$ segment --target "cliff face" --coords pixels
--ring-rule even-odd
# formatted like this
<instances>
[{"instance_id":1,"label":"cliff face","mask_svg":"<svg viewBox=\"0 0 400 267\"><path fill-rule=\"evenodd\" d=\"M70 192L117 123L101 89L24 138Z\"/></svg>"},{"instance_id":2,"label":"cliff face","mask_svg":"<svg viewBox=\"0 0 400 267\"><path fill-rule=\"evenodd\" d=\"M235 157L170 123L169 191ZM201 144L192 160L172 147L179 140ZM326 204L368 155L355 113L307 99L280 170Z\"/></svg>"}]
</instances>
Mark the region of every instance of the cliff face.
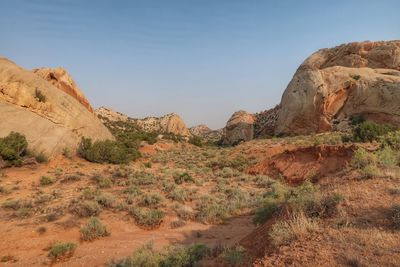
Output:
<instances>
[{"instance_id":1,"label":"cliff face","mask_svg":"<svg viewBox=\"0 0 400 267\"><path fill-rule=\"evenodd\" d=\"M20 132L26 136L31 149L44 152L50 156L61 152L65 148L75 150L82 136L88 137L94 140L105 139L113 139L112 134L108 130L98 119L98 118L76 99L35 73L23 69L12 62L4 58L0 58L0 136L6 136L12 131Z\"/></svg>"},{"instance_id":2,"label":"cliff face","mask_svg":"<svg viewBox=\"0 0 400 267\"><path fill-rule=\"evenodd\" d=\"M93 112L93 109L88 101L82 92L77 86L71 77L64 69L59 67L60 68L41 68L33 69L32 71L41 77L66 93L73 97L79 102L87 109L91 112Z\"/></svg>"},{"instance_id":3,"label":"cliff face","mask_svg":"<svg viewBox=\"0 0 400 267\"><path fill-rule=\"evenodd\" d=\"M275 133L303 134L328 131L332 130L335 124L339 124L354 115L362 115L367 119L400 125L400 41L391 41L387 42L371 42L351 43L328 49L322 49L313 54L299 67L284 93L282 97Z\"/></svg>"}]
</instances>

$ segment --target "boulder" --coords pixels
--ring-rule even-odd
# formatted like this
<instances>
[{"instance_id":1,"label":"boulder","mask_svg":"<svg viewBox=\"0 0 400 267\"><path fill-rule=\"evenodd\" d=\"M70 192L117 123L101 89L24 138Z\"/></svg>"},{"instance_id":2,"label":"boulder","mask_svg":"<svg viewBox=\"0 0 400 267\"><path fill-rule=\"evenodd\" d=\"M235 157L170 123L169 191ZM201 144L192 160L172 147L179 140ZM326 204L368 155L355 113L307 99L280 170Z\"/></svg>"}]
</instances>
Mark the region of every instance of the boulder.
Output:
<instances>
[{"instance_id":1,"label":"boulder","mask_svg":"<svg viewBox=\"0 0 400 267\"><path fill-rule=\"evenodd\" d=\"M223 144L228 145L234 145L239 143L243 141L248 141L254 139L254 128L255 116L245 111L241 110L234 113L228 121L224 130L223 140Z\"/></svg>"},{"instance_id":2,"label":"boulder","mask_svg":"<svg viewBox=\"0 0 400 267\"><path fill-rule=\"evenodd\" d=\"M30 149L46 153L49 157L59 153L65 148L75 151L82 136L88 137L94 140L113 139L112 135L109 131L88 108L74 97L54 85L40 76L30 71L24 69L18 66L14 63L4 58L0 58L0 137L8 135L11 131L15 131L24 134L28 141Z\"/></svg>"},{"instance_id":3,"label":"boulder","mask_svg":"<svg viewBox=\"0 0 400 267\"><path fill-rule=\"evenodd\" d=\"M360 42L346 44L328 49L321 49L307 58L299 68L283 94L276 124L275 133L298 134L304 134L324 132L334 130L336 125L346 128L342 124L353 116L360 115L369 120L393 124L400 126L400 41Z\"/></svg>"}]
</instances>

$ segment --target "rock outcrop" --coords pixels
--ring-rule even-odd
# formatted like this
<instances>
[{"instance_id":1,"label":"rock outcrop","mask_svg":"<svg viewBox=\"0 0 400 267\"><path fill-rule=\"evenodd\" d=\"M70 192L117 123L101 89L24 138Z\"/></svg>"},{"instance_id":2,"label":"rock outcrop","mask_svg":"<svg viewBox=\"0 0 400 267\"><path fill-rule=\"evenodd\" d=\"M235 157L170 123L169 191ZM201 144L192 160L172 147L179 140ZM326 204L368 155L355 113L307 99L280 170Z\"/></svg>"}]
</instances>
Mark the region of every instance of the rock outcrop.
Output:
<instances>
[{"instance_id":1,"label":"rock outcrop","mask_svg":"<svg viewBox=\"0 0 400 267\"><path fill-rule=\"evenodd\" d=\"M223 135L224 129L213 130L211 129L207 126L203 124L193 127L189 128L190 133L193 135L198 136L207 141L212 142L217 142L221 140Z\"/></svg>"},{"instance_id":2,"label":"rock outcrop","mask_svg":"<svg viewBox=\"0 0 400 267\"><path fill-rule=\"evenodd\" d=\"M94 111L95 113L104 123L108 121L121 121L131 123L141 130L147 132L170 133L177 135L180 135L185 137L190 136L190 132L183 121L180 116L174 113L168 114L161 117L147 117L142 119L132 118L125 115L121 113L115 111L109 108L102 107Z\"/></svg>"},{"instance_id":3,"label":"rock outcrop","mask_svg":"<svg viewBox=\"0 0 400 267\"><path fill-rule=\"evenodd\" d=\"M329 131L333 129L335 125L340 125L354 115L362 115L365 119L400 125L400 41L389 41L387 42L360 42L345 44L329 49L322 49L313 54L299 67L284 93L282 97L275 133L304 134Z\"/></svg>"},{"instance_id":4,"label":"rock outcrop","mask_svg":"<svg viewBox=\"0 0 400 267\"><path fill-rule=\"evenodd\" d=\"M4 58L0 58L0 137L6 136L12 131L20 132L26 136L30 148L39 152L43 152L50 156L61 153L64 148L69 148L71 151L75 150L82 136L88 137L94 140L105 139L113 139L112 134L108 130L87 107L78 102L76 98L66 93L38 75L30 71L25 70L14 63Z\"/></svg>"},{"instance_id":5,"label":"rock outcrop","mask_svg":"<svg viewBox=\"0 0 400 267\"><path fill-rule=\"evenodd\" d=\"M273 108L260 112L255 114L254 133L255 137L268 136L273 136L275 132L275 129L277 125L278 114L280 109L280 108L279 104Z\"/></svg>"},{"instance_id":6,"label":"rock outcrop","mask_svg":"<svg viewBox=\"0 0 400 267\"><path fill-rule=\"evenodd\" d=\"M88 101L82 92L75 83L69 74L62 68L58 67L59 68L38 68L31 70L35 73L55 86L76 99L91 112L93 112L93 109Z\"/></svg>"},{"instance_id":7,"label":"rock outcrop","mask_svg":"<svg viewBox=\"0 0 400 267\"><path fill-rule=\"evenodd\" d=\"M242 110L241 110L234 113L228 121L224 129L223 144L228 145L234 145L239 143L243 141L248 141L254 139L254 127L255 117L254 115Z\"/></svg>"}]
</instances>

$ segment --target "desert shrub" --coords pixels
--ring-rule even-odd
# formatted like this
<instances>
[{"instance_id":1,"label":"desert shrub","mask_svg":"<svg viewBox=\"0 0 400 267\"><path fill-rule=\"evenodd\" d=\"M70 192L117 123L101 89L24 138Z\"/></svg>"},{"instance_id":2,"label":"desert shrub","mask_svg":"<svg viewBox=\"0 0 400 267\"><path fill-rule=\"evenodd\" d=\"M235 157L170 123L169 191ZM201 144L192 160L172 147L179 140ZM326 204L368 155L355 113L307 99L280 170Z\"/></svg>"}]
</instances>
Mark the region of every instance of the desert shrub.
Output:
<instances>
[{"instance_id":1,"label":"desert shrub","mask_svg":"<svg viewBox=\"0 0 400 267\"><path fill-rule=\"evenodd\" d=\"M267 188L274 183L274 180L269 177L270 176L257 175L254 181L257 186L258 187L263 188Z\"/></svg>"},{"instance_id":2,"label":"desert shrub","mask_svg":"<svg viewBox=\"0 0 400 267\"><path fill-rule=\"evenodd\" d=\"M99 214L101 211L101 207L98 203L98 202L91 200L85 200L83 201L72 201L70 205L71 211L79 216L84 217L94 216Z\"/></svg>"},{"instance_id":3,"label":"desert shrub","mask_svg":"<svg viewBox=\"0 0 400 267\"><path fill-rule=\"evenodd\" d=\"M317 222L307 217L302 213L294 213L288 221L280 221L274 224L271 229L269 233L269 238L270 236L272 242L275 246L279 246L285 244L287 244L296 239L304 236L309 233L318 231L319 227Z\"/></svg>"},{"instance_id":4,"label":"desert shrub","mask_svg":"<svg viewBox=\"0 0 400 267\"><path fill-rule=\"evenodd\" d=\"M162 257L160 253L155 251L153 248L152 243L149 243L145 245L135 250L135 251L131 256L115 262L108 263L107 266L110 267L137 267L135 266L142 267L159 267L160 265L161 257Z\"/></svg>"},{"instance_id":5,"label":"desert shrub","mask_svg":"<svg viewBox=\"0 0 400 267\"><path fill-rule=\"evenodd\" d=\"M96 183L97 181L98 186L101 188L110 188L113 184L112 180L109 178L101 176L96 176L97 178Z\"/></svg>"},{"instance_id":6,"label":"desert shrub","mask_svg":"<svg viewBox=\"0 0 400 267\"><path fill-rule=\"evenodd\" d=\"M35 90L35 97L38 102L46 102L46 97L42 92L42 91L37 88Z\"/></svg>"},{"instance_id":7,"label":"desert shrub","mask_svg":"<svg viewBox=\"0 0 400 267\"><path fill-rule=\"evenodd\" d=\"M29 207L20 207L15 213L16 216L20 218L27 218L31 216L32 214L32 209Z\"/></svg>"},{"instance_id":8,"label":"desert shrub","mask_svg":"<svg viewBox=\"0 0 400 267\"><path fill-rule=\"evenodd\" d=\"M142 171L137 171L139 172L135 172L130 175L129 180L132 184L143 186L152 185L156 183L157 181L157 179L153 174Z\"/></svg>"},{"instance_id":9,"label":"desert shrub","mask_svg":"<svg viewBox=\"0 0 400 267\"><path fill-rule=\"evenodd\" d=\"M182 205L176 205L172 207L174 208L173 209L179 218L185 221L194 219L195 215L195 214L192 208L188 206Z\"/></svg>"},{"instance_id":10,"label":"desert shrub","mask_svg":"<svg viewBox=\"0 0 400 267\"><path fill-rule=\"evenodd\" d=\"M95 190L89 187L85 187L87 188L83 188L81 192L81 198L85 200L93 200L96 196L100 195L100 192L97 190Z\"/></svg>"},{"instance_id":11,"label":"desert shrub","mask_svg":"<svg viewBox=\"0 0 400 267\"><path fill-rule=\"evenodd\" d=\"M136 223L140 226L147 228L153 229L159 227L162 222L165 215L163 211L155 209L150 210L144 209L134 206L135 207L131 207L129 211L130 215L134 218Z\"/></svg>"},{"instance_id":12,"label":"desert shrub","mask_svg":"<svg viewBox=\"0 0 400 267\"><path fill-rule=\"evenodd\" d=\"M362 123L356 126L353 132L353 140L359 142L371 142L375 140L378 140L380 136L382 136L393 130L393 128L387 125L379 124L372 122L362 122Z\"/></svg>"},{"instance_id":13,"label":"desert shrub","mask_svg":"<svg viewBox=\"0 0 400 267\"><path fill-rule=\"evenodd\" d=\"M153 248L152 243L149 243L136 250L131 256L116 262L112 262L107 265L109 267L132 267L136 266L145 267L188 267L197 266L196 263L209 255L209 249L206 245L202 244L194 244L187 247L169 247L160 252L155 251Z\"/></svg>"},{"instance_id":14,"label":"desert shrub","mask_svg":"<svg viewBox=\"0 0 400 267\"><path fill-rule=\"evenodd\" d=\"M386 167L393 167L397 165L398 165L399 159L399 153L391 148L390 146L384 146L384 147L376 152L377 157L378 161L379 164Z\"/></svg>"},{"instance_id":15,"label":"desert shrub","mask_svg":"<svg viewBox=\"0 0 400 267\"><path fill-rule=\"evenodd\" d=\"M358 148L354 153L352 158L351 160L351 164L354 168L358 169L362 169L365 167L369 165L376 165L377 161L377 158L375 154L369 152L363 148Z\"/></svg>"},{"instance_id":16,"label":"desert shrub","mask_svg":"<svg viewBox=\"0 0 400 267\"><path fill-rule=\"evenodd\" d=\"M193 136L189 138L189 143L199 147L202 147L203 146L202 139L199 137L197 136Z\"/></svg>"},{"instance_id":17,"label":"desert shrub","mask_svg":"<svg viewBox=\"0 0 400 267\"><path fill-rule=\"evenodd\" d=\"M185 182L194 182L194 180L190 174L186 172L182 173L178 173L174 174L174 180L176 184L181 184Z\"/></svg>"},{"instance_id":18,"label":"desert shrub","mask_svg":"<svg viewBox=\"0 0 400 267\"><path fill-rule=\"evenodd\" d=\"M206 245L202 244L194 244L188 247L171 247L166 251L162 254L162 258L160 262L159 266L164 267L186 267L195 266L196 263L204 258L208 255L210 250Z\"/></svg>"},{"instance_id":19,"label":"desert shrub","mask_svg":"<svg viewBox=\"0 0 400 267\"><path fill-rule=\"evenodd\" d=\"M163 199L160 195L153 193L148 193L150 194L146 194L142 195L139 201L139 205L141 206L152 207L157 207L162 203Z\"/></svg>"},{"instance_id":20,"label":"desert shrub","mask_svg":"<svg viewBox=\"0 0 400 267\"><path fill-rule=\"evenodd\" d=\"M71 257L75 251L77 246L75 243L69 242L67 243L57 243L51 246L50 249L48 256L53 259L56 260L56 259L65 258Z\"/></svg>"},{"instance_id":21,"label":"desert shrub","mask_svg":"<svg viewBox=\"0 0 400 267\"><path fill-rule=\"evenodd\" d=\"M141 193L140 189L136 186L134 185L132 185L128 187L123 190L123 193L126 194L127 194L133 197L137 196Z\"/></svg>"},{"instance_id":22,"label":"desert shrub","mask_svg":"<svg viewBox=\"0 0 400 267\"><path fill-rule=\"evenodd\" d=\"M187 200L188 196L187 191L185 189L181 188L174 188L174 189L168 192L167 193L167 198L171 199L175 201L183 202Z\"/></svg>"},{"instance_id":23,"label":"desert shrub","mask_svg":"<svg viewBox=\"0 0 400 267\"><path fill-rule=\"evenodd\" d=\"M106 226L102 224L100 220L99 219L95 217L91 217L85 226L84 226L80 229L81 239L85 241L91 241L98 238L107 236L110 234L107 230Z\"/></svg>"},{"instance_id":24,"label":"desert shrub","mask_svg":"<svg viewBox=\"0 0 400 267\"><path fill-rule=\"evenodd\" d=\"M77 151L78 155L82 157L91 162L104 163L120 164L127 163L130 161L139 157L138 151L133 149L128 148L121 143L122 142L108 140L100 141L96 141L92 143L91 139L85 138L83 137L80 143Z\"/></svg>"},{"instance_id":25,"label":"desert shrub","mask_svg":"<svg viewBox=\"0 0 400 267\"><path fill-rule=\"evenodd\" d=\"M69 159L71 159L71 154L70 149L66 147L67 148L63 148L62 153L63 156Z\"/></svg>"},{"instance_id":26,"label":"desert shrub","mask_svg":"<svg viewBox=\"0 0 400 267\"><path fill-rule=\"evenodd\" d=\"M386 134L386 135L381 138L381 142L385 145L387 145L391 147L393 149L398 151L399 149L400 151L400 131L393 131Z\"/></svg>"},{"instance_id":27,"label":"desert shrub","mask_svg":"<svg viewBox=\"0 0 400 267\"><path fill-rule=\"evenodd\" d=\"M207 196L201 196L197 204L197 208L198 212L196 216L196 217L200 222L211 223L218 223L222 221L228 217L228 212L226 208L226 203L219 201L215 198Z\"/></svg>"},{"instance_id":28,"label":"desert shrub","mask_svg":"<svg viewBox=\"0 0 400 267\"><path fill-rule=\"evenodd\" d=\"M388 213L388 217L394 229L400 229L400 205L396 204L398 205L394 205L389 209Z\"/></svg>"},{"instance_id":29,"label":"desert shrub","mask_svg":"<svg viewBox=\"0 0 400 267\"><path fill-rule=\"evenodd\" d=\"M21 165L22 161L22 157L27 154L27 148L28 144L26 139L25 136L19 133L15 132L11 132L8 136L1 138L0 139L0 157L10 165L14 166L18 166Z\"/></svg>"},{"instance_id":30,"label":"desert shrub","mask_svg":"<svg viewBox=\"0 0 400 267\"><path fill-rule=\"evenodd\" d=\"M103 207L110 208L112 207L115 200L115 196L109 193L103 193L105 194L100 194L95 197L95 199L99 205L101 205Z\"/></svg>"},{"instance_id":31,"label":"desert shrub","mask_svg":"<svg viewBox=\"0 0 400 267\"><path fill-rule=\"evenodd\" d=\"M246 261L247 261L247 258L245 254L245 250L243 247L239 246L235 246L235 247L226 247L222 253L222 257L224 260L228 265L229 266L244 266Z\"/></svg>"},{"instance_id":32,"label":"desert shrub","mask_svg":"<svg viewBox=\"0 0 400 267\"><path fill-rule=\"evenodd\" d=\"M44 186L49 185L54 183L54 179L52 177L46 176L42 176L40 179L40 185Z\"/></svg>"},{"instance_id":33,"label":"desert shrub","mask_svg":"<svg viewBox=\"0 0 400 267\"><path fill-rule=\"evenodd\" d=\"M43 152L36 153L34 154L35 160L39 163L43 163L48 162L49 159L48 158L46 154L42 151Z\"/></svg>"},{"instance_id":34,"label":"desert shrub","mask_svg":"<svg viewBox=\"0 0 400 267\"><path fill-rule=\"evenodd\" d=\"M269 220L276 212L280 210L280 206L281 207L279 202L268 199L269 200L264 201L263 205L255 210L253 217L253 223L257 225L262 224Z\"/></svg>"}]
</instances>

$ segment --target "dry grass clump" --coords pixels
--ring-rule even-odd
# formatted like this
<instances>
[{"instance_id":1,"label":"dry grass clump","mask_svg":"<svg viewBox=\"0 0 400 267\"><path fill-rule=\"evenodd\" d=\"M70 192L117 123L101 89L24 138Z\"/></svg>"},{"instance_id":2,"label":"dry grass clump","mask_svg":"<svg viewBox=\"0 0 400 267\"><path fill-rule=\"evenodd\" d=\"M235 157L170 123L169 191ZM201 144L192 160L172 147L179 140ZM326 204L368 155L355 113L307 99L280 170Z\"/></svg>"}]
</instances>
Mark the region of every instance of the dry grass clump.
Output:
<instances>
[{"instance_id":1,"label":"dry grass clump","mask_svg":"<svg viewBox=\"0 0 400 267\"><path fill-rule=\"evenodd\" d=\"M275 246L279 246L285 244L287 244L294 240L305 236L309 233L315 232L319 231L319 226L316 220L314 220L305 216L301 211L300 213L294 213L288 221L279 221L273 225L269 234L270 239L271 238L272 242Z\"/></svg>"},{"instance_id":2,"label":"dry grass clump","mask_svg":"<svg viewBox=\"0 0 400 267\"><path fill-rule=\"evenodd\" d=\"M101 211L101 207L98 203L98 202L91 200L82 200L84 201L78 200L72 200L70 204L70 211L81 217L87 217L94 216L98 215Z\"/></svg>"},{"instance_id":3,"label":"dry grass clump","mask_svg":"<svg viewBox=\"0 0 400 267\"><path fill-rule=\"evenodd\" d=\"M138 225L143 227L147 229L154 229L160 226L163 221L165 214L163 211L155 209L145 209L134 206L129 209L129 213L135 220L135 221Z\"/></svg>"},{"instance_id":4,"label":"dry grass clump","mask_svg":"<svg viewBox=\"0 0 400 267\"><path fill-rule=\"evenodd\" d=\"M67 258L72 257L72 256L75 251L77 246L76 244L71 242L66 242L68 243L57 243L51 246L50 249L48 256L54 260L66 259Z\"/></svg>"}]
</instances>

